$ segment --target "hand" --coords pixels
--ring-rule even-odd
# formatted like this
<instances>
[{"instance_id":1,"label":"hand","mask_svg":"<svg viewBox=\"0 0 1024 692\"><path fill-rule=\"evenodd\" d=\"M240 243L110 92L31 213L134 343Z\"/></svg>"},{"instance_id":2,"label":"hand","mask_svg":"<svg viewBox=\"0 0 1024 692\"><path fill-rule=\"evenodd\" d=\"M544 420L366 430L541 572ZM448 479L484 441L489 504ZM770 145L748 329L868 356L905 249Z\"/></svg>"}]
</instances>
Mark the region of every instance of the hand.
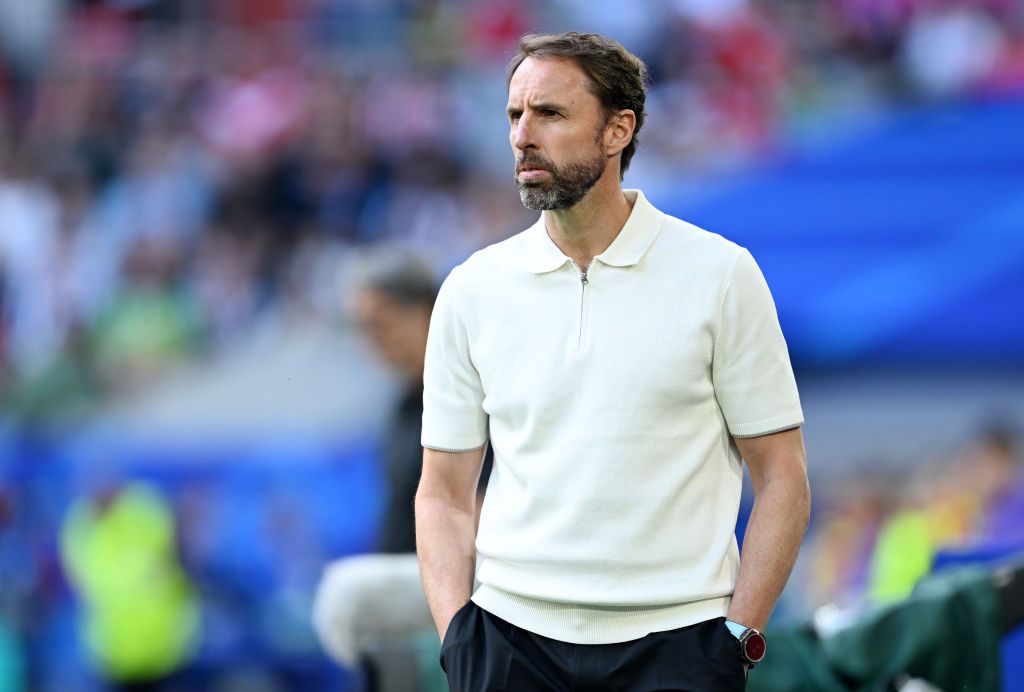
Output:
<instances>
[{"instance_id":1,"label":"hand","mask_svg":"<svg viewBox=\"0 0 1024 692\"><path fill-rule=\"evenodd\" d=\"M448 630L450 627L451 623L455 616L466 604L463 604L455 608L447 617L444 622L445 622L444 627L438 629L440 640L443 643Z\"/></svg>"}]
</instances>

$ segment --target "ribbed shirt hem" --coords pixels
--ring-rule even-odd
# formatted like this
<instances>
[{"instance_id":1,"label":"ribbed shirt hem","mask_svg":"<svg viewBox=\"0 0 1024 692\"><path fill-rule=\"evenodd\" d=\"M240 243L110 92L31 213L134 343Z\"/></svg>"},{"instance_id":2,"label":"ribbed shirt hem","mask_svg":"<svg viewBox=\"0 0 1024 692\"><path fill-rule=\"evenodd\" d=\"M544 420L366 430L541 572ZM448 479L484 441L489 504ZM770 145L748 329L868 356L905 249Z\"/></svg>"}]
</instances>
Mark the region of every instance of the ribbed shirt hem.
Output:
<instances>
[{"instance_id":1,"label":"ribbed shirt hem","mask_svg":"<svg viewBox=\"0 0 1024 692\"><path fill-rule=\"evenodd\" d=\"M559 641L577 644L607 644L624 642L639 639L651 633L679 628L726 615L730 597L726 596L683 603L652 606L597 606L548 601L517 595L491 586L481 585L471 599L483 609L527 631Z\"/></svg>"}]
</instances>

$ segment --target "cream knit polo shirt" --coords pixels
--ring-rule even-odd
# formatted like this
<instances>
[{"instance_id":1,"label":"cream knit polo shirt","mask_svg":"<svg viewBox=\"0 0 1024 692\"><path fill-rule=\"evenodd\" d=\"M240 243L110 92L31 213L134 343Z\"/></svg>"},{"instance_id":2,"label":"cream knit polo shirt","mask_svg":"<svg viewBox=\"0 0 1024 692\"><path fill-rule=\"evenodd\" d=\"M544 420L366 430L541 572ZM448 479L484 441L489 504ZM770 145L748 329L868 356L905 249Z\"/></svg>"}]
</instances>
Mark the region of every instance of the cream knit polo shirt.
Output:
<instances>
[{"instance_id":1,"label":"cream knit polo shirt","mask_svg":"<svg viewBox=\"0 0 1024 692\"><path fill-rule=\"evenodd\" d=\"M479 587L472 598L480 607L526 630L562 641L583 644L622 642L725 615L740 560L734 534L742 481L741 461L731 437L758 436L802 425L802 413L785 343L767 285L749 252L729 241L658 211L638 191L628 190L634 208L620 233L583 275L549 238L542 219L525 231L478 252L453 270L442 286L432 317L426 357L422 444L443 451L468 451L491 441L494 461L477 537Z\"/></svg>"}]
</instances>

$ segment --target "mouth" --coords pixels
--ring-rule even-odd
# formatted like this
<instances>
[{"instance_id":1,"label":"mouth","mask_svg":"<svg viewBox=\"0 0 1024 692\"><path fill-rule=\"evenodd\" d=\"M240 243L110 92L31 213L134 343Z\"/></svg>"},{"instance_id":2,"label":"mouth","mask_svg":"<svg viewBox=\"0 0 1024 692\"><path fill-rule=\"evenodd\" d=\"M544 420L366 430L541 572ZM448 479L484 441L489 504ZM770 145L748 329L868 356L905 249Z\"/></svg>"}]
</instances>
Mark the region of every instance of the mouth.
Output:
<instances>
[{"instance_id":1,"label":"mouth","mask_svg":"<svg viewBox=\"0 0 1024 692\"><path fill-rule=\"evenodd\" d=\"M523 181L529 181L536 180L550 174L547 169L531 164L526 164L518 167L517 174L518 178Z\"/></svg>"}]
</instances>

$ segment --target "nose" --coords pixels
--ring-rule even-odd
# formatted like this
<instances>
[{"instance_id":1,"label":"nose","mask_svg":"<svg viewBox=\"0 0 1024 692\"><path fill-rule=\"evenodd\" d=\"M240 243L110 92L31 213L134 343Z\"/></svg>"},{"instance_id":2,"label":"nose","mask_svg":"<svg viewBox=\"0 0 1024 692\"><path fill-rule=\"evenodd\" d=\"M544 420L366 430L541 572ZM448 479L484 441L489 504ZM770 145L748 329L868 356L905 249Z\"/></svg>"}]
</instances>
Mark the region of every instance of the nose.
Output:
<instances>
[{"instance_id":1,"label":"nose","mask_svg":"<svg viewBox=\"0 0 1024 692\"><path fill-rule=\"evenodd\" d=\"M515 149L520 151L528 149L536 148L536 143L534 135L534 129L532 126L532 119L528 113L523 113L513 126L511 134L512 144Z\"/></svg>"}]
</instances>

